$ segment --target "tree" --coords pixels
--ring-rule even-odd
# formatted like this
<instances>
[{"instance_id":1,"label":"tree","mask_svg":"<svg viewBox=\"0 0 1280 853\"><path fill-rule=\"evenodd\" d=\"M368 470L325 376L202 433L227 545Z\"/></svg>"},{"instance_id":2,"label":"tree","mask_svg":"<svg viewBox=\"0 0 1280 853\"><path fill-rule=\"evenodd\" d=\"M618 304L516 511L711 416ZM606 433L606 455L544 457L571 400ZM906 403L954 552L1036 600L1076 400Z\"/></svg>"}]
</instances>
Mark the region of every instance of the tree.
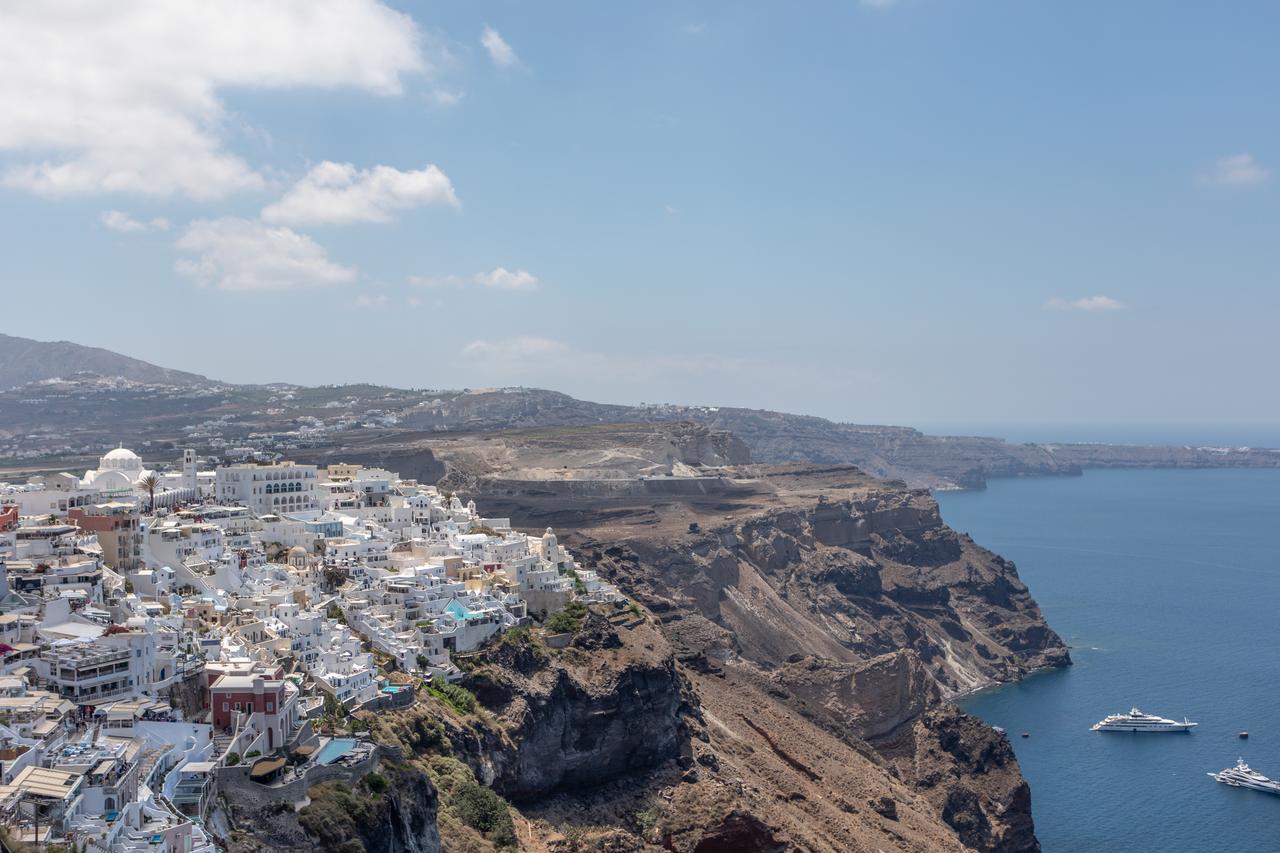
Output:
<instances>
[{"instance_id":1,"label":"tree","mask_svg":"<svg viewBox=\"0 0 1280 853\"><path fill-rule=\"evenodd\" d=\"M148 473L138 481L137 486L148 493L148 512L154 511L154 499L155 493L160 484L159 478L153 473Z\"/></svg>"}]
</instances>

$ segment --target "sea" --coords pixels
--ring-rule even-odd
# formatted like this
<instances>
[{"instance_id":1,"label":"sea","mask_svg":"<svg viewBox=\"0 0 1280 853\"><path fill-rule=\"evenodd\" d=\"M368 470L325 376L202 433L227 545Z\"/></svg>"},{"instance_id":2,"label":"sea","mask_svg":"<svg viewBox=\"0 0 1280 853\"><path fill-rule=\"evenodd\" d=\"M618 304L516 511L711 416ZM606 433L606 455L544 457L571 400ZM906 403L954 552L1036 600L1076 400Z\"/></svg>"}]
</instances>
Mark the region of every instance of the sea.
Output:
<instances>
[{"instance_id":1,"label":"sea","mask_svg":"<svg viewBox=\"0 0 1280 853\"><path fill-rule=\"evenodd\" d=\"M1082 476L992 480L985 491L937 493L944 521L1012 561L1051 625L1071 648L1074 666L970 695L960 705L987 723L1006 729L1030 786L1036 831L1046 853L1213 851L1280 851L1280 797L1221 785L1205 774L1233 766L1238 756L1272 778L1280 778L1280 470L1090 470ZM1190 734L1093 733L1089 726L1108 715L1131 709L1200 723Z\"/></svg>"}]
</instances>

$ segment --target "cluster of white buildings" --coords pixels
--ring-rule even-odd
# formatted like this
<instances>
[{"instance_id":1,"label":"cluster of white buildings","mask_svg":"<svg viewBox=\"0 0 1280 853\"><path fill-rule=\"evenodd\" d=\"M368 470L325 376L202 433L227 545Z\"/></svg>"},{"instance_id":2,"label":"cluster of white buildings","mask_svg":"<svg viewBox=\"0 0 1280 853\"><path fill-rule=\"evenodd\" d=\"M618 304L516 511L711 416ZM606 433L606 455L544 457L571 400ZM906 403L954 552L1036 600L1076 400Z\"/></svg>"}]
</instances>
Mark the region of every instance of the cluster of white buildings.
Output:
<instances>
[{"instance_id":1,"label":"cluster of white buildings","mask_svg":"<svg viewBox=\"0 0 1280 853\"><path fill-rule=\"evenodd\" d=\"M384 470L355 465L239 464L202 471L189 450L166 471L149 469L130 451L117 447L82 477L62 473L21 484L0 484L0 820L16 840L94 845L88 849L200 851L217 849L204 824L219 786L282 785L316 765L340 761L350 742L324 739L310 721L337 708L380 707L410 697L416 680L459 676L453 656L475 650L508 628L544 619L574 600L622 603L616 590L576 563L550 529L537 536L514 531L507 519L482 517L474 504Z\"/></svg>"}]
</instances>

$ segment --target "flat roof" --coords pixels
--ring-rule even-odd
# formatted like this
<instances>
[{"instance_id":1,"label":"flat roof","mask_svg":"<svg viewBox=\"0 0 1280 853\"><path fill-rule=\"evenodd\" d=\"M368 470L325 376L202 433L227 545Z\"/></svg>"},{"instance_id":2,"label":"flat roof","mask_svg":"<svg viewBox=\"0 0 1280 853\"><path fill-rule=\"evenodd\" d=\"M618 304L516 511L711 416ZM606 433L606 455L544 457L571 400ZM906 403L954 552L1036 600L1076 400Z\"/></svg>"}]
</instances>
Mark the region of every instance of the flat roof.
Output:
<instances>
[{"instance_id":1,"label":"flat roof","mask_svg":"<svg viewBox=\"0 0 1280 853\"><path fill-rule=\"evenodd\" d=\"M76 773L45 768L28 766L21 771L11 784L0 786L0 800L16 793L39 796L50 799L66 800L76 789L77 784L82 777Z\"/></svg>"}]
</instances>

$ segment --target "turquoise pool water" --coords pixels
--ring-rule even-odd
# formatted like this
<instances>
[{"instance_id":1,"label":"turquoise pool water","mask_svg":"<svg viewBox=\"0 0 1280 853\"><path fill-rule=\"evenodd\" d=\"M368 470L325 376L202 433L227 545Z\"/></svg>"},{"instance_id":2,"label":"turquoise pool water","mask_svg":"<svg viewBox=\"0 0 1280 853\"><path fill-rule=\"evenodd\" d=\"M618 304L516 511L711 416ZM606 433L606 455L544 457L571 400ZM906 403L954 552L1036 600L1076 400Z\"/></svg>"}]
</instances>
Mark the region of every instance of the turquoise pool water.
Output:
<instances>
[{"instance_id":1,"label":"turquoise pool water","mask_svg":"<svg viewBox=\"0 0 1280 853\"><path fill-rule=\"evenodd\" d=\"M334 738L324 745L316 755L316 762L323 765L330 764L351 750L356 744L357 740L346 738Z\"/></svg>"},{"instance_id":2,"label":"turquoise pool water","mask_svg":"<svg viewBox=\"0 0 1280 853\"><path fill-rule=\"evenodd\" d=\"M464 620L474 614L463 605L455 600L450 602L446 607L447 611L456 618Z\"/></svg>"}]
</instances>

